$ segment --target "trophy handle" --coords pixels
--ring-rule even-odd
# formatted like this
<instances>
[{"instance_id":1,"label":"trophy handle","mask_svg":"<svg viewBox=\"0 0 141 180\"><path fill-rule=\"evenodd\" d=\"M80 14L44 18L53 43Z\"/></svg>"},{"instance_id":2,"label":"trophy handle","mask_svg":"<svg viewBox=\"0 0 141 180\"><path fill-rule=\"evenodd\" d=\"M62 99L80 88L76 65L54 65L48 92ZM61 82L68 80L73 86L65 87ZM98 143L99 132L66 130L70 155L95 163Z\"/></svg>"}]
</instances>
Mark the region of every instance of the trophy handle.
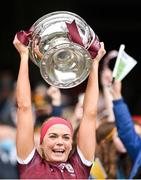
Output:
<instances>
[{"instance_id":1,"label":"trophy handle","mask_svg":"<svg viewBox=\"0 0 141 180\"><path fill-rule=\"evenodd\" d=\"M18 33L16 34L19 41L26 46L28 46L30 40L33 32L31 31L25 31L21 30L20 32L16 32Z\"/></svg>"}]
</instances>

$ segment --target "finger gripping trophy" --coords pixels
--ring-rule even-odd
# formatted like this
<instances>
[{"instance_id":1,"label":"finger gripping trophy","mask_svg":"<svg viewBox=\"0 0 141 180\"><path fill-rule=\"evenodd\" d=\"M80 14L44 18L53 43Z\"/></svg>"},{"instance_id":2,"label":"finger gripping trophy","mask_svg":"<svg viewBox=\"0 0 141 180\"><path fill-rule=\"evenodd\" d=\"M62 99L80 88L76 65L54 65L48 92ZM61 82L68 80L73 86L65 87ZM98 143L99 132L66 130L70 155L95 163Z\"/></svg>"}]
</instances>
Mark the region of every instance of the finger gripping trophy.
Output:
<instances>
[{"instance_id":1,"label":"finger gripping trophy","mask_svg":"<svg viewBox=\"0 0 141 180\"><path fill-rule=\"evenodd\" d=\"M21 31L17 33L17 37L21 42L29 47L29 55L31 60L39 67L41 75L46 82L51 85L60 88L65 89L74 87L78 85L84 81L88 77L90 70L92 66L92 60L97 54L100 47L100 43L98 37L87 23L81 17L74 13L66 11L57 11L45 15L37 20L31 27L29 31Z\"/></svg>"}]
</instances>

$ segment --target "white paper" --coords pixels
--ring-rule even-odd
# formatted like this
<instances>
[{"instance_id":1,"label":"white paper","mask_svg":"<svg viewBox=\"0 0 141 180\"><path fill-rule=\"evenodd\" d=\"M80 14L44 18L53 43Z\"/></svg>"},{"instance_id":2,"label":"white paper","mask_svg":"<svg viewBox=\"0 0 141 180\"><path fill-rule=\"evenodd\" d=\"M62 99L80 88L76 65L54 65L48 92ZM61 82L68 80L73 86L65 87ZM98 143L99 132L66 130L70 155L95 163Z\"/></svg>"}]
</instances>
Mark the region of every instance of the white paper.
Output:
<instances>
[{"instance_id":1,"label":"white paper","mask_svg":"<svg viewBox=\"0 0 141 180\"><path fill-rule=\"evenodd\" d=\"M113 71L113 78L115 78L115 79L120 81L123 80L123 79L133 68L137 63L137 62L134 58L129 55L124 51L125 47L126 46L122 44L120 47L118 55L116 61Z\"/></svg>"}]
</instances>

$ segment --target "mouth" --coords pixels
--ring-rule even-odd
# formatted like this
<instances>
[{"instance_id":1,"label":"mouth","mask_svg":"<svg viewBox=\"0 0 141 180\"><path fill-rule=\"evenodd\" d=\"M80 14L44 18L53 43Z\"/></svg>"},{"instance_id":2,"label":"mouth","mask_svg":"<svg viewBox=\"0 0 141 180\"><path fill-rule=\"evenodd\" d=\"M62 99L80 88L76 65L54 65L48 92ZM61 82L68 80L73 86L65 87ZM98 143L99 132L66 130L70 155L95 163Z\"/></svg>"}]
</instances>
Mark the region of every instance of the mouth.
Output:
<instances>
[{"instance_id":1,"label":"mouth","mask_svg":"<svg viewBox=\"0 0 141 180\"><path fill-rule=\"evenodd\" d=\"M63 149L53 149L53 153L55 153L57 155L61 155L66 151Z\"/></svg>"}]
</instances>

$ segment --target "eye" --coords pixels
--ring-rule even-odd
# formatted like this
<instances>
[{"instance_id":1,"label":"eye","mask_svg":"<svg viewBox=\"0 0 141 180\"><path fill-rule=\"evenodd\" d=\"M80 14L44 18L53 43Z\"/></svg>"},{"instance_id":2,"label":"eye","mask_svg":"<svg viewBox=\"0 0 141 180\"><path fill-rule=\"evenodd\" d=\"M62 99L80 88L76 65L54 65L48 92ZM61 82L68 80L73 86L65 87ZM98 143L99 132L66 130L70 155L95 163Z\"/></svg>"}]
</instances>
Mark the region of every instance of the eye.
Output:
<instances>
[{"instance_id":1,"label":"eye","mask_svg":"<svg viewBox=\"0 0 141 180\"><path fill-rule=\"evenodd\" d=\"M50 135L49 138L54 139L56 138L56 135Z\"/></svg>"},{"instance_id":2,"label":"eye","mask_svg":"<svg viewBox=\"0 0 141 180\"><path fill-rule=\"evenodd\" d=\"M70 140L70 137L68 136L64 136L65 141L66 140Z\"/></svg>"}]
</instances>

